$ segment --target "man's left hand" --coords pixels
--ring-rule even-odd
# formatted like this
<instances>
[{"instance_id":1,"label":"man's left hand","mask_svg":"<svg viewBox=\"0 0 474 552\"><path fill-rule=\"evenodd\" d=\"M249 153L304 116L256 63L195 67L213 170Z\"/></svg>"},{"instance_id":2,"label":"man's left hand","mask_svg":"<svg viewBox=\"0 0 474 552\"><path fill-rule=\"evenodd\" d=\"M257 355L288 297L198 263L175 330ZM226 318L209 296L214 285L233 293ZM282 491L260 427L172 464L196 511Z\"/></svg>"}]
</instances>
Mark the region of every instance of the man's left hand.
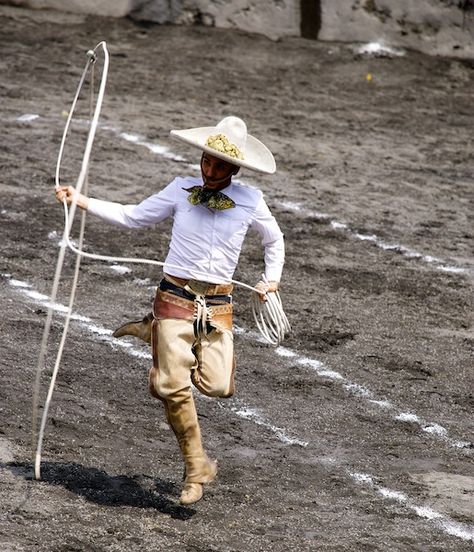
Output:
<instances>
[{"instance_id":1,"label":"man's left hand","mask_svg":"<svg viewBox=\"0 0 474 552\"><path fill-rule=\"evenodd\" d=\"M266 294L270 292L276 292L279 287L279 282L273 281L265 282L262 280L260 280L255 287L258 291L260 300L264 302L268 300Z\"/></svg>"}]
</instances>

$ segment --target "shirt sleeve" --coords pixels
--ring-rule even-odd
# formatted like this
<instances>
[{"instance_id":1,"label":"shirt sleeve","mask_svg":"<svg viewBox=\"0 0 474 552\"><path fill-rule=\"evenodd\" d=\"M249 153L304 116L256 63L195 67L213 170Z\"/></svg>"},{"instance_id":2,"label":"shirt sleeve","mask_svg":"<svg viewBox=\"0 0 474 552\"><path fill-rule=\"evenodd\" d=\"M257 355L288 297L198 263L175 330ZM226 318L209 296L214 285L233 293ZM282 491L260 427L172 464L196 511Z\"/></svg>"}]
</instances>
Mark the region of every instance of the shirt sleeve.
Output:
<instances>
[{"instance_id":1,"label":"shirt sleeve","mask_svg":"<svg viewBox=\"0 0 474 552\"><path fill-rule=\"evenodd\" d=\"M284 235L262 196L259 202L251 222L250 227L256 230L260 234L264 248L265 275L267 280L279 282L281 278L285 257Z\"/></svg>"},{"instance_id":2,"label":"shirt sleeve","mask_svg":"<svg viewBox=\"0 0 474 552\"><path fill-rule=\"evenodd\" d=\"M164 220L173 214L175 205L175 188L172 183L158 193L149 197L138 204L123 205L123 204L90 198L87 211L114 225L126 228L136 228L143 227L158 223Z\"/></svg>"}]
</instances>

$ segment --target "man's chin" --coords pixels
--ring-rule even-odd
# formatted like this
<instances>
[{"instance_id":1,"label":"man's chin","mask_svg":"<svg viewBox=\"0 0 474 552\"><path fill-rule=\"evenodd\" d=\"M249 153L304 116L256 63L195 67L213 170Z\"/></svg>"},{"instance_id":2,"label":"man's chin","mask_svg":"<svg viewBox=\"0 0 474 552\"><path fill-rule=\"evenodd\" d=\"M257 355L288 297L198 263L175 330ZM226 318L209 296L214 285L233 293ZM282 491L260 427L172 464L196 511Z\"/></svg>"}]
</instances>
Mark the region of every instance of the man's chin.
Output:
<instances>
[{"instance_id":1,"label":"man's chin","mask_svg":"<svg viewBox=\"0 0 474 552\"><path fill-rule=\"evenodd\" d=\"M227 182L227 180L223 181L222 180L215 182L217 181L212 181L204 180L203 183L205 188L211 190L216 190L218 191L226 187L230 184L230 178Z\"/></svg>"}]
</instances>

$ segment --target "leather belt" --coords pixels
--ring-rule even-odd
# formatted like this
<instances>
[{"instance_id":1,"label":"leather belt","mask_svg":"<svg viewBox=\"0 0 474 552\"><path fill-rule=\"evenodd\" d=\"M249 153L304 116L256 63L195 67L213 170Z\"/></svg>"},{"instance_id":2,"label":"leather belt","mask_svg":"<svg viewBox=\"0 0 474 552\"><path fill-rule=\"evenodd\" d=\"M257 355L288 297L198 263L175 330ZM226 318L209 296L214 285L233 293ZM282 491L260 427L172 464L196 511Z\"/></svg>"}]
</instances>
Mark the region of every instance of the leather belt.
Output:
<instances>
[{"instance_id":1,"label":"leather belt","mask_svg":"<svg viewBox=\"0 0 474 552\"><path fill-rule=\"evenodd\" d=\"M196 295L194 295L185 289L177 286L166 279L161 279L159 286L159 290L163 292L167 292L173 294L174 296L181 297L189 301L193 301L196 299ZM209 305L232 304L232 296L228 295L212 295L204 297Z\"/></svg>"},{"instance_id":2,"label":"leather belt","mask_svg":"<svg viewBox=\"0 0 474 552\"><path fill-rule=\"evenodd\" d=\"M189 279L184 279L166 274L164 276L166 281L180 288L187 286L198 295L210 296L223 295L229 295L232 291L234 286L231 284L216 284Z\"/></svg>"}]
</instances>

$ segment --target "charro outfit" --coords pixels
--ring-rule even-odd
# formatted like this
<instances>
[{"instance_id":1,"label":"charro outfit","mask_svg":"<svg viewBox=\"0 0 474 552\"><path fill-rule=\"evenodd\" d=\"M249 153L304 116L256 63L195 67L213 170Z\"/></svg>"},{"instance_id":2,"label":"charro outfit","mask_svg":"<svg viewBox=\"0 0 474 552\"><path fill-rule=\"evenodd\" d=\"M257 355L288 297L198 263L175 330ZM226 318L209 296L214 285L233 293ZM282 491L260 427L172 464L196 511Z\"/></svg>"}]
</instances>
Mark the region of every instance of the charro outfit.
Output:
<instances>
[{"instance_id":1,"label":"charro outfit","mask_svg":"<svg viewBox=\"0 0 474 552\"><path fill-rule=\"evenodd\" d=\"M173 223L170 244L164 267L165 276L158 288L153 308L153 318L151 324L153 363L149 380L151 394L163 401L168 421L177 438L186 465L186 483L207 483L215 477L216 464L208 458L202 446L199 424L193 398L191 384L207 396L230 397L234 390L233 376L235 364L233 351L231 282L247 230L251 227L260 234L264 251L265 273L267 280L279 282L284 262L284 246L283 235L259 190L234 180L222 191L233 204L230 208L218 209L210 207L210 202L193 204L196 193L202 185L202 178L178 177L162 190L136 205L125 205L94 199L89 200L88 211L113 224L128 228L136 228L152 225L173 216Z\"/></svg>"}]
</instances>

